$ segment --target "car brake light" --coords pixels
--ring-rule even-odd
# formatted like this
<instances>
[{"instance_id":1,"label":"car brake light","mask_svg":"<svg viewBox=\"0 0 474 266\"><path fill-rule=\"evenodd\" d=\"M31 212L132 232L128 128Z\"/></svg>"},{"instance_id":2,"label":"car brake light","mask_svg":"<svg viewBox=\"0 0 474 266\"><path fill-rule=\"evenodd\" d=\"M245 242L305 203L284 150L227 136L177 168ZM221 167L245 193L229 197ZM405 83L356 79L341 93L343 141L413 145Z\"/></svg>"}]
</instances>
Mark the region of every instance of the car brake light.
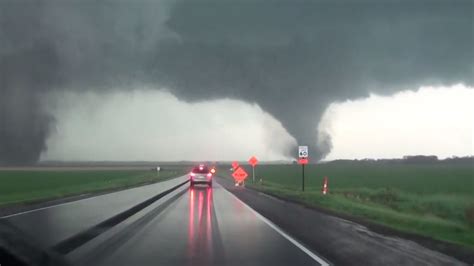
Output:
<instances>
[{"instance_id":1,"label":"car brake light","mask_svg":"<svg viewBox=\"0 0 474 266\"><path fill-rule=\"evenodd\" d=\"M190 177L194 177L195 175L195 173L190 173Z\"/></svg>"},{"instance_id":2,"label":"car brake light","mask_svg":"<svg viewBox=\"0 0 474 266\"><path fill-rule=\"evenodd\" d=\"M212 173L208 173L207 176L207 178L211 178L212 177Z\"/></svg>"}]
</instances>

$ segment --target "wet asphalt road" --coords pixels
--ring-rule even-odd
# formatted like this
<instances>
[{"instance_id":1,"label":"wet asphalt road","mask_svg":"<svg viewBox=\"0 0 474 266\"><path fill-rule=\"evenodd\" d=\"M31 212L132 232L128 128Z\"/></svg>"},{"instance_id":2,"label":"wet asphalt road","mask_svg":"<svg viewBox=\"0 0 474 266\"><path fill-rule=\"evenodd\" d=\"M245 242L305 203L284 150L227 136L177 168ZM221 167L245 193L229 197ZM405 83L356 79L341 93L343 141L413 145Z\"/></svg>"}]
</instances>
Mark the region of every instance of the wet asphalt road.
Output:
<instances>
[{"instance_id":1,"label":"wet asphalt road","mask_svg":"<svg viewBox=\"0 0 474 266\"><path fill-rule=\"evenodd\" d=\"M247 189L233 186L228 180L216 178L213 188L198 186L191 188L186 184L97 236L64 256L73 264L78 265L319 265L328 263L338 265L464 265L460 261L446 255L423 247L411 241L377 234L360 225ZM7 220L46 247L50 247L90 227L113 214L136 204L182 181L184 176L167 182L108 194L9 217Z\"/></svg>"},{"instance_id":2,"label":"wet asphalt road","mask_svg":"<svg viewBox=\"0 0 474 266\"><path fill-rule=\"evenodd\" d=\"M284 230L292 234L296 238L317 252L336 265L470 265L450 256L424 247L412 241L393 236L388 236L373 232L365 226L320 212L316 210L307 208L301 205L281 200L253 190L235 187L227 179L218 179L226 188L258 212L280 226Z\"/></svg>"},{"instance_id":3,"label":"wet asphalt road","mask_svg":"<svg viewBox=\"0 0 474 266\"><path fill-rule=\"evenodd\" d=\"M48 248L97 224L118 213L128 209L160 192L170 188L186 180L188 176L184 176L149 185L129 189L88 198L29 211L17 214L0 217L0 221L6 220L17 228L25 233L25 235L35 241L42 248Z\"/></svg>"},{"instance_id":4,"label":"wet asphalt road","mask_svg":"<svg viewBox=\"0 0 474 266\"><path fill-rule=\"evenodd\" d=\"M142 217L136 220L140 226L130 225L108 239L90 247L91 253L84 252L80 256L87 256L87 260L80 260L78 264L109 265L321 265L316 259L305 253L302 249L291 242L243 203L218 184L214 184L214 187L200 186L190 189L186 187L163 209L150 215L155 211L151 210Z\"/></svg>"}]
</instances>

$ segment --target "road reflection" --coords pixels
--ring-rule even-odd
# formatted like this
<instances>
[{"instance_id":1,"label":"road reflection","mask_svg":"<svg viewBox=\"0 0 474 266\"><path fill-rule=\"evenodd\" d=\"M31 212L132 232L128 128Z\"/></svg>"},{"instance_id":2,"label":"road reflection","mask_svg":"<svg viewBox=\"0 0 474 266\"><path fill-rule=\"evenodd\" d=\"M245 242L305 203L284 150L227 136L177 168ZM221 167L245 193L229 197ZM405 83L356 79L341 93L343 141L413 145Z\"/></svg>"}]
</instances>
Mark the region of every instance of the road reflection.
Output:
<instances>
[{"instance_id":1,"label":"road reflection","mask_svg":"<svg viewBox=\"0 0 474 266\"><path fill-rule=\"evenodd\" d=\"M189 189L188 193L189 201L188 234L188 258L194 263L199 262L205 264L213 257L212 228L213 197L212 192L212 188L195 186L195 187Z\"/></svg>"}]
</instances>

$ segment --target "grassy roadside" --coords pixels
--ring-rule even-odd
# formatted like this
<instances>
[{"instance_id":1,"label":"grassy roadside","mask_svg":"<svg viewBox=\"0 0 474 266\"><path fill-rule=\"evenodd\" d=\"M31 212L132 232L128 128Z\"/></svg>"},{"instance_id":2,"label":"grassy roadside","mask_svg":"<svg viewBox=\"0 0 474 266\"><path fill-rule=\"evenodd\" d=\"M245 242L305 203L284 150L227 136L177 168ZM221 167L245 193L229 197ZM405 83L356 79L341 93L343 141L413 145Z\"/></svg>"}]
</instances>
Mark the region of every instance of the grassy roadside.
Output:
<instances>
[{"instance_id":1,"label":"grassy roadside","mask_svg":"<svg viewBox=\"0 0 474 266\"><path fill-rule=\"evenodd\" d=\"M39 171L0 171L0 207L13 204L33 202L87 193L124 188L161 181L178 176L185 173L185 169L176 168L157 172L150 170L65 170Z\"/></svg>"},{"instance_id":2,"label":"grassy roadside","mask_svg":"<svg viewBox=\"0 0 474 266\"><path fill-rule=\"evenodd\" d=\"M246 185L268 193L287 198L313 206L321 207L342 213L364 218L373 222L402 231L421 235L462 245L474 250L474 222L472 218L474 211L474 179L472 166L466 165L404 165L322 164L317 166L311 165L307 167L306 176L306 191L301 193L301 167L296 165L262 165L257 167L257 177L263 179L263 183L252 184L249 179ZM321 195L321 185L324 176L328 176L330 194L325 196ZM220 170L220 174L230 176L229 168Z\"/></svg>"}]
</instances>

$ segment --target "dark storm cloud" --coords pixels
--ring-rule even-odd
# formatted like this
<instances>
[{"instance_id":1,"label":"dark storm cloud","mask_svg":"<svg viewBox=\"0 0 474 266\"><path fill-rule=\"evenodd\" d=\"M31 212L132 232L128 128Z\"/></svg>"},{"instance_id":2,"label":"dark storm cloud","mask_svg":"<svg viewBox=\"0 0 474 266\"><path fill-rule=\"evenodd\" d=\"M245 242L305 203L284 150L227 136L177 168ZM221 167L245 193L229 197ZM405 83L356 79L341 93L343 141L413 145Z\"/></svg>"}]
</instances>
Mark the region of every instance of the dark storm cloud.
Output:
<instances>
[{"instance_id":1,"label":"dark storm cloud","mask_svg":"<svg viewBox=\"0 0 474 266\"><path fill-rule=\"evenodd\" d=\"M179 41L161 46L154 60L153 69L158 69L157 77L162 81L168 81L178 95L193 100L203 95L217 97L235 97L255 102L279 120L288 131L301 144L306 144L314 148L311 154L318 159L325 155L331 147L329 136L323 137L316 146L316 127L326 107L333 101L367 96L369 92L388 94L406 88L413 89L422 84L449 84L457 82L473 83L473 2L399 1L278 1L264 0L244 1L221 0L217 1L180 1L174 6L167 24L179 37Z\"/></svg>"},{"instance_id":2,"label":"dark storm cloud","mask_svg":"<svg viewBox=\"0 0 474 266\"><path fill-rule=\"evenodd\" d=\"M164 85L180 98L189 101L228 97L257 103L277 119L299 143L311 145L314 158L322 158L331 148L329 135L319 140L321 146L316 146L316 127L325 109L331 102L367 96L369 92L388 94L404 89L413 89L422 84L439 85L461 82L473 85L473 1L353 1L245 0L179 1L120 1L116 2L78 1L0 1L0 127L0 162L26 162L35 161L43 149L52 121L41 101L43 94L52 90L77 89L105 89L138 82Z\"/></svg>"},{"instance_id":3,"label":"dark storm cloud","mask_svg":"<svg viewBox=\"0 0 474 266\"><path fill-rule=\"evenodd\" d=\"M46 1L0 0L0 164L20 164L36 162L42 151L46 149L45 141L54 123L54 119L48 111L44 98L49 92L74 89L81 90L104 90L127 85L143 79L147 70L143 68L144 62L151 49L155 49L159 36L166 37L163 26L168 4L164 1L134 4L130 2L122 1L111 2L101 1Z\"/></svg>"}]
</instances>

